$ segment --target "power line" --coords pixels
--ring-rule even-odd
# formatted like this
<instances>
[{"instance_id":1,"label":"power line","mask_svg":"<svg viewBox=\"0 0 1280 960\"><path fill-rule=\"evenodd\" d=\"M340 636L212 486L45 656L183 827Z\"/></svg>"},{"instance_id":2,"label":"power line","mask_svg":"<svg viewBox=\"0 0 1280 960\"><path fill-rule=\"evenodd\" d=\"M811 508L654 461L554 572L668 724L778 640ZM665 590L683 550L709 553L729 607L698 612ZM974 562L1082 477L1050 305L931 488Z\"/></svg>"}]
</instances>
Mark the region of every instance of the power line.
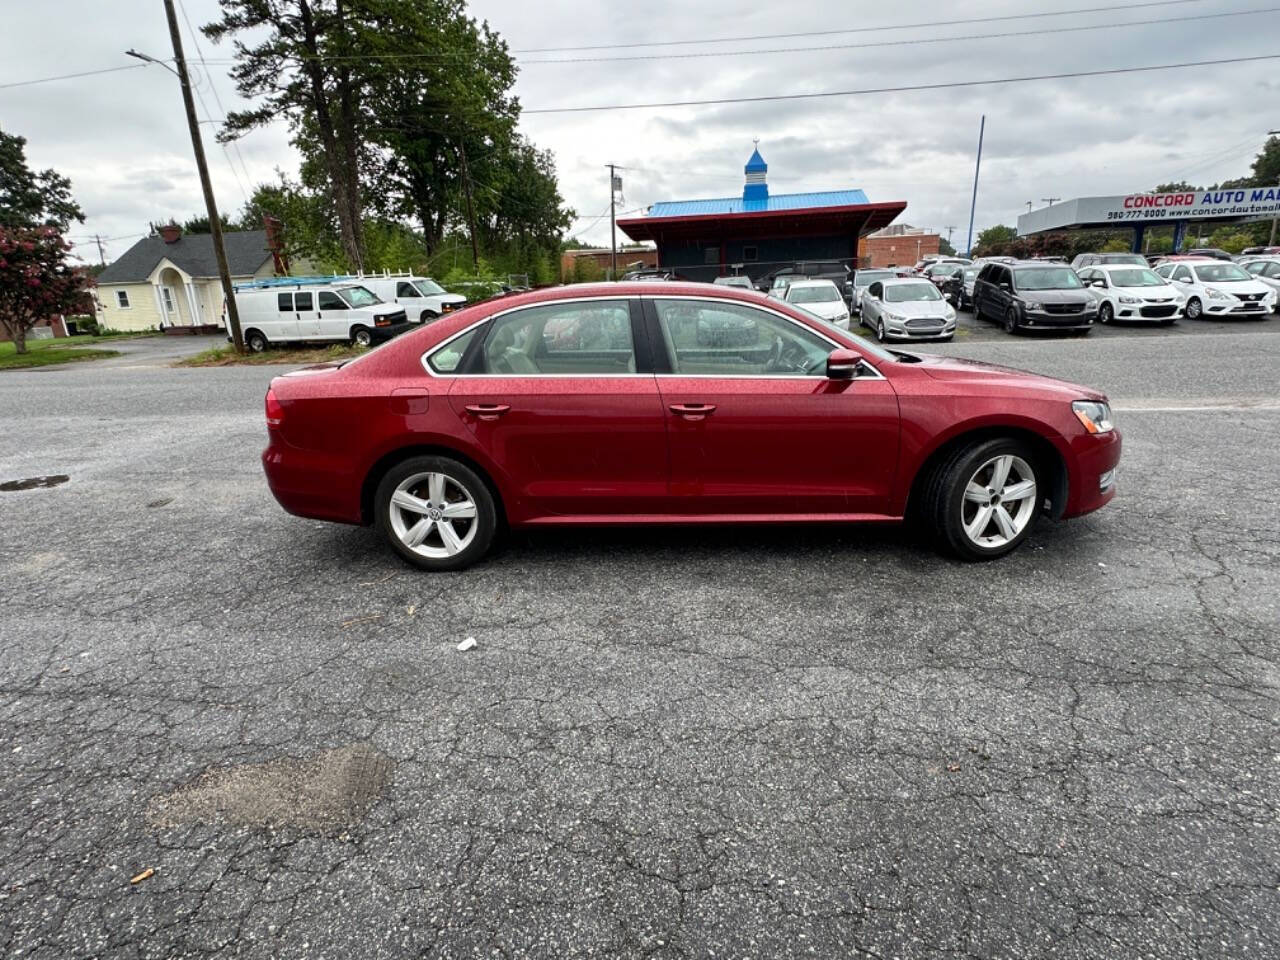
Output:
<instances>
[{"instance_id":1,"label":"power line","mask_svg":"<svg viewBox=\"0 0 1280 960\"><path fill-rule=\"evenodd\" d=\"M63 80L86 77L128 70L142 69L147 64L130 64L114 67L29 80L0 84L0 89L7 89Z\"/></svg>"},{"instance_id":2,"label":"power line","mask_svg":"<svg viewBox=\"0 0 1280 960\"><path fill-rule=\"evenodd\" d=\"M183 2L179 0L179 7L199 60L204 69L204 74L208 78L211 91L221 114L225 117L227 112L221 100L216 85L213 81L198 38L197 32L193 28ZM249 202L248 193L235 170L226 143L221 143L223 151L236 178L247 206ZM232 141L231 146L239 160L247 182L252 182L252 178L243 159L236 142ZM210 113L201 96L201 101L205 108L206 114Z\"/></svg>"},{"instance_id":3,"label":"power line","mask_svg":"<svg viewBox=\"0 0 1280 960\"><path fill-rule=\"evenodd\" d=\"M1159 25L1255 15L1280 11L1280 6L1253 10L1160 18L1124 22L1055 27L1011 32L876 41L868 43L836 44L814 46L725 51L702 51L690 53L662 53L615 57L587 57L529 60L520 60L521 67L539 64L602 63L732 57L905 46L979 40L989 40L1054 34L1117 29L1148 25Z\"/></svg>"},{"instance_id":4,"label":"power line","mask_svg":"<svg viewBox=\"0 0 1280 960\"><path fill-rule=\"evenodd\" d=\"M702 106L820 99L836 97L940 90L992 85L1004 85L1025 82L1140 73L1183 68L1267 61L1280 59L1280 54L1254 56L1086 71L1078 71L1005 78L974 80L822 92L692 100L527 109L522 112L527 115L574 113L693 106Z\"/></svg>"},{"instance_id":5,"label":"power line","mask_svg":"<svg viewBox=\"0 0 1280 960\"><path fill-rule=\"evenodd\" d=\"M901 29L914 29L922 26L939 27L1074 15L1099 12L1108 13L1133 9L1164 7L1200 2L1205 0L1154 0L1147 2L1034 13L933 21L927 24L913 23L803 32L786 34L778 33L763 35L610 44L516 49L513 53L543 53L609 49L622 49L655 46L667 46L791 39L819 36L891 31Z\"/></svg>"}]
</instances>

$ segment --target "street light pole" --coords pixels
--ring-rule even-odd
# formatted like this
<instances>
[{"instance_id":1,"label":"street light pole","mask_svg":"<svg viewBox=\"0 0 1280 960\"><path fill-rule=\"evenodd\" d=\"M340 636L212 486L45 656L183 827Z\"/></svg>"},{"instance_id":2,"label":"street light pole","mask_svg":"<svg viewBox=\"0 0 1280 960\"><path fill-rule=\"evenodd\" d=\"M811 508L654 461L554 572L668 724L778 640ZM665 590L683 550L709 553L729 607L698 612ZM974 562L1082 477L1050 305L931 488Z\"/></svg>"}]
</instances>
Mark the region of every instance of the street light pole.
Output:
<instances>
[{"instance_id":1,"label":"street light pole","mask_svg":"<svg viewBox=\"0 0 1280 960\"><path fill-rule=\"evenodd\" d=\"M234 349L238 353L244 353L244 343L225 249L221 224L210 179L184 54L173 0L163 0L166 12L176 66L174 71L180 82L190 134L210 225L210 232L218 267ZM126 54L145 61L164 64L152 57L130 50Z\"/></svg>"}]
</instances>

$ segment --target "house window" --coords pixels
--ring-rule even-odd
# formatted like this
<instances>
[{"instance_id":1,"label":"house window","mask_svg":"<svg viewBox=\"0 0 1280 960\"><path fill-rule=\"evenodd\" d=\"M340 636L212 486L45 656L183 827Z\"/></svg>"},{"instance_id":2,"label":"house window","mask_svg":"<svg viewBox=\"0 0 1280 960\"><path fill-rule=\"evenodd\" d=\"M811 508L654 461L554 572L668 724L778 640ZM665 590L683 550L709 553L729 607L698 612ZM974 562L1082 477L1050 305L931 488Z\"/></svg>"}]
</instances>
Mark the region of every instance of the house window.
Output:
<instances>
[{"instance_id":1,"label":"house window","mask_svg":"<svg viewBox=\"0 0 1280 960\"><path fill-rule=\"evenodd\" d=\"M704 264L719 264L719 246L709 246L704 249Z\"/></svg>"},{"instance_id":2,"label":"house window","mask_svg":"<svg viewBox=\"0 0 1280 960\"><path fill-rule=\"evenodd\" d=\"M130 305L128 293L126 290L117 290L116 295L118 306L122 309L129 309Z\"/></svg>"},{"instance_id":3,"label":"house window","mask_svg":"<svg viewBox=\"0 0 1280 960\"><path fill-rule=\"evenodd\" d=\"M743 246L743 261L756 261L758 258L757 246Z\"/></svg>"},{"instance_id":4,"label":"house window","mask_svg":"<svg viewBox=\"0 0 1280 960\"><path fill-rule=\"evenodd\" d=\"M164 309L167 315L173 315L176 313L173 296L173 289L168 286L162 286L161 290Z\"/></svg>"}]
</instances>

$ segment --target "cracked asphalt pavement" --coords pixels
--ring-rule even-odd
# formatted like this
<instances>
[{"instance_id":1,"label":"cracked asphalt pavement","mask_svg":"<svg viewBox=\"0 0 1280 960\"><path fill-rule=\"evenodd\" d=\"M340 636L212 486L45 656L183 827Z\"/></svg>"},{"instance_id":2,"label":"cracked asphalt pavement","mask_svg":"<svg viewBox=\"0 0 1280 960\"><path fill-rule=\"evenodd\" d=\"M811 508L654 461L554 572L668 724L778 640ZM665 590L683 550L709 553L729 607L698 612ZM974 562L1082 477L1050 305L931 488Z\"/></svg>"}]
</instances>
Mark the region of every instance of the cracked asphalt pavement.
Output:
<instances>
[{"instance_id":1,"label":"cracked asphalt pavement","mask_svg":"<svg viewBox=\"0 0 1280 960\"><path fill-rule=\"evenodd\" d=\"M929 347L1077 379L1110 392L1126 442L1118 498L1100 513L1061 525L1042 524L1018 554L987 566L950 562L895 529L548 531L513 537L503 551L468 573L427 575L405 567L368 531L290 518L271 499L259 467L268 368L168 369L173 343L134 343L114 362L0 375L0 480L66 473L62 485L0 493L0 956L25 958L472 957L1274 958L1280 955L1280 493L1280 320L1265 328L1103 332L1085 340L1006 338Z\"/></svg>"}]
</instances>

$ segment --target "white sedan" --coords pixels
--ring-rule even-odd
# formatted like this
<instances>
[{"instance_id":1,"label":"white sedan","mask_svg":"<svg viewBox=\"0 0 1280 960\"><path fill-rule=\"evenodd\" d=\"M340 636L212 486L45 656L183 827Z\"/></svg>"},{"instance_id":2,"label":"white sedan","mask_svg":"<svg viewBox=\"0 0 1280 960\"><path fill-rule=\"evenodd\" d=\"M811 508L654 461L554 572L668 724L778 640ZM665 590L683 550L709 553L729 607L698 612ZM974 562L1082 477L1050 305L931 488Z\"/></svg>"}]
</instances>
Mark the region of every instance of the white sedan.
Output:
<instances>
[{"instance_id":1,"label":"white sedan","mask_svg":"<svg viewBox=\"0 0 1280 960\"><path fill-rule=\"evenodd\" d=\"M874 330L879 340L940 338L948 341L954 336L956 325L956 313L931 281L919 278L903 278L874 282L862 295L861 324Z\"/></svg>"},{"instance_id":2,"label":"white sedan","mask_svg":"<svg viewBox=\"0 0 1280 960\"><path fill-rule=\"evenodd\" d=\"M782 299L842 329L849 329L849 313L840 291L832 280L795 280L789 284Z\"/></svg>"},{"instance_id":3,"label":"white sedan","mask_svg":"<svg viewBox=\"0 0 1280 960\"><path fill-rule=\"evenodd\" d=\"M1115 320L1152 320L1163 325L1173 324L1183 313L1185 299L1178 287L1149 268L1117 263L1113 264L1101 264L1081 268L1077 272L1081 280L1098 299L1098 322L1105 324Z\"/></svg>"},{"instance_id":4,"label":"white sedan","mask_svg":"<svg viewBox=\"0 0 1280 960\"><path fill-rule=\"evenodd\" d=\"M1166 261L1156 268L1157 273L1177 284L1186 300L1185 315L1188 319L1195 320L1205 317L1264 317L1275 308L1277 292L1259 281L1236 263L1207 259L1206 260Z\"/></svg>"},{"instance_id":5,"label":"white sedan","mask_svg":"<svg viewBox=\"0 0 1280 960\"><path fill-rule=\"evenodd\" d=\"M1280 256L1264 256L1242 257L1238 262L1242 267L1259 281L1275 290L1280 299ZM1275 308L1280 312L1280 302Z\"/></svg>"}]
</instances>

